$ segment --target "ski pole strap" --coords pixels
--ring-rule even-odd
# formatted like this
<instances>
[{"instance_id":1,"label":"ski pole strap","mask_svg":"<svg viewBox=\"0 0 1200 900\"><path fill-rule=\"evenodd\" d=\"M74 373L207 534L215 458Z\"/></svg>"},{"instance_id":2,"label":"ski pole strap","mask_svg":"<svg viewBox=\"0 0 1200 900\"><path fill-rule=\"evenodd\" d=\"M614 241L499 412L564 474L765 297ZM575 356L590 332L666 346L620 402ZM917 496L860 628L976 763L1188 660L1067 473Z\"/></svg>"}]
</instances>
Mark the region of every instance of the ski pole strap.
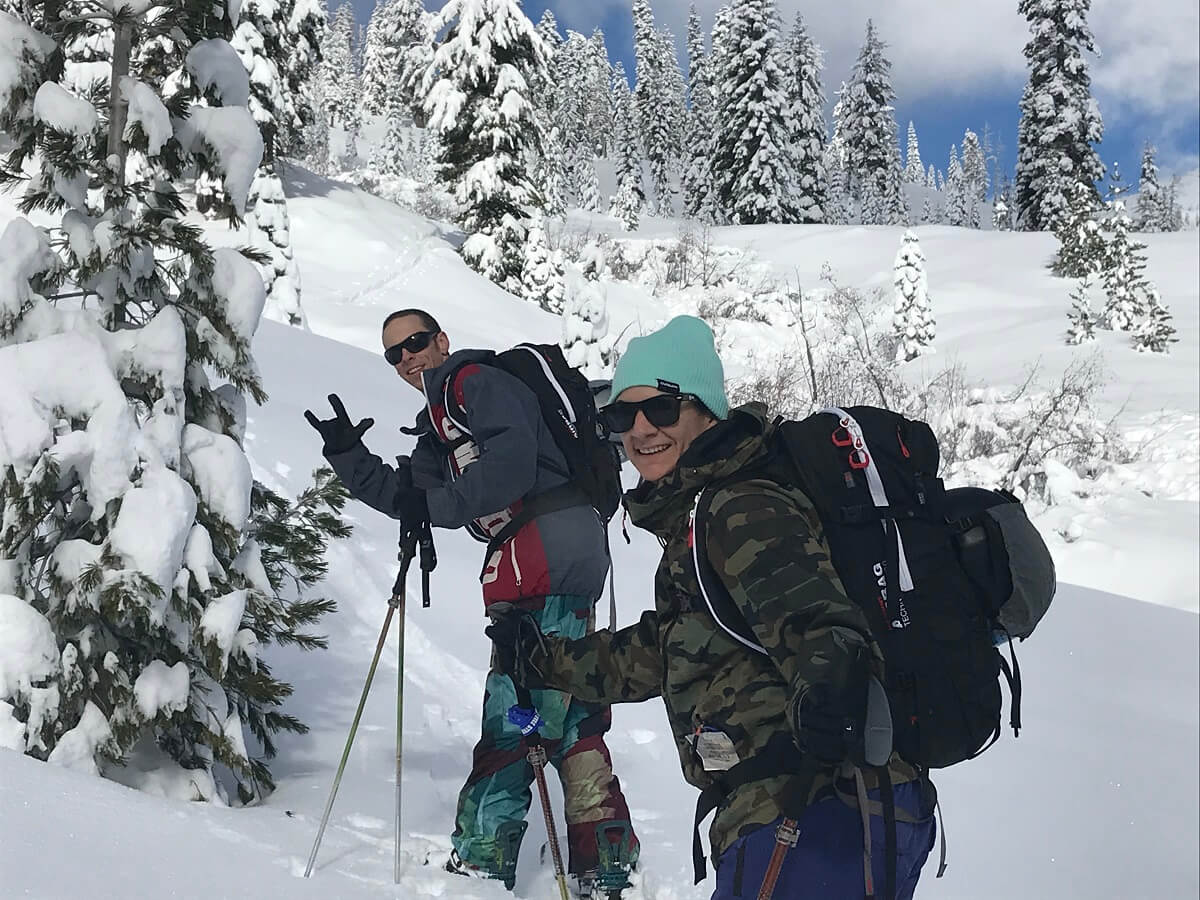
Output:
<instances>
[{"instance_id":1,"label":"ski pole strap","mask_svg":"<svg viewBox=\"0 0 1200 900\"><path fill-rule=\"evenodd\" d=\"M520 729L530 746L530 761L534 762L533 750L541 746L539 730L545 723L534 706L529 690L522 685L517 685L514 681L517 697L517 704L509 708L507 712L508 721ZM543 751L542 762L546 760Z\"/></svg>"},{"instance_id":2,"label":"ski pole strap","mask_svg":"<svg viewBox=\"0 0 1200 900\"><path fill-rule=\"evenodd\" d=\"M426 522L421 525L417 535L420 553L420 563L422 575L422 608L427 608L431 606L430 589L430 573L436 568L437 562L436 550L433 541L430 524Z\"/></svg>"}]
</instances>

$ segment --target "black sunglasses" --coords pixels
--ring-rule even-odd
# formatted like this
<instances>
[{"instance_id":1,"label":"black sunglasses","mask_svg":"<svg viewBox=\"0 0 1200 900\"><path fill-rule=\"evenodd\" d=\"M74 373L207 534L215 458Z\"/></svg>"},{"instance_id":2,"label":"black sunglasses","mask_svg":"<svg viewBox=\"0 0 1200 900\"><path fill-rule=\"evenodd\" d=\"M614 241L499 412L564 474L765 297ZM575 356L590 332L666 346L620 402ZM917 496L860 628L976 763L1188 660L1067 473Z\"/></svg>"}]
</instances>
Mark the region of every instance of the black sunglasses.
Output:
<instances>
[{"instance_id":1,"label":"black sunglasses","mask_svg":"<svg viewBox=\"0 0 1200 900\"><path fill-rule=\"evenodd\" d=\"M668 427L678 422L683 402L694 402L703 405L699 397L693 394L679 393L656 395L637 402L617 401L609 404L600 410L602 421L610 433L619 434L629 431L633 426L637 414L640 410L647 420L656 427Z\"/></svg>"},{"instance_id":2,"label":"black sunglasses","mask_svg":"<svg viewBox=\"0 0 1200 900\"><path fill-rule=\"evenodd\" d=\"M407 350L411 355L425 350L438 332L430 331L420 331L412 334L402 341L387 348L384 353L385 358L389 365L395 366L401 362L403 357L403 351Z\"/></svg>"}]
</instances>

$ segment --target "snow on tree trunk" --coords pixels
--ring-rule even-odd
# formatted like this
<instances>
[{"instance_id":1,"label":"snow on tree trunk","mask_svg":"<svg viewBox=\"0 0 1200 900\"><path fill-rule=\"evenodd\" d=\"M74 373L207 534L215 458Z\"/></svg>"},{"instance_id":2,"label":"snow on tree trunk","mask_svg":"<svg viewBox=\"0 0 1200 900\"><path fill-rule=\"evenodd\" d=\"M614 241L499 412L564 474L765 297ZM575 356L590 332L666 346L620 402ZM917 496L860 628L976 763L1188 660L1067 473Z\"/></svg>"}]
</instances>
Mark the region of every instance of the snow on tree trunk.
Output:
<instances>
[{"instance_id":1,"label":"snow on tree trunk","mask_svg":"<svg viewBox=\"0 0 1200 900\"><path fill-rule=\"evenodd\" d=\"M897 339L896 362L906 362L924 354L932 353L935 334L935 324L928 292L925 260L915 233L909 230L904 232L902 244L895 258L894 273L895 301L893 323L893 332Z\"/></svg>"}]
</instances>

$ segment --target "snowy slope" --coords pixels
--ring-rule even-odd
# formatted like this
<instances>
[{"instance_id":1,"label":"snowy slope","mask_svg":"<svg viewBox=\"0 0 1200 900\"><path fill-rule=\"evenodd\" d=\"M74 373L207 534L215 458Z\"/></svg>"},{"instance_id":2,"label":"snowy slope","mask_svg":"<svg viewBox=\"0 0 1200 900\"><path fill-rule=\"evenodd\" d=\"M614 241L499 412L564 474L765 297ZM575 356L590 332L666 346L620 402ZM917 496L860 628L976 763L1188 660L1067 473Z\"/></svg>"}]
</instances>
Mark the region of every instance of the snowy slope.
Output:
<instances>
[{"instance_id":1,"label":"snowy slope","mask_svg":"<svg viewBox=\"0 0 1200 900\"><path fill-rule=\"evenodd\" d=\"M1140 357L1118 345L1106 347L1112 371L1111 403L1132 399L1130 423L1161 407L1194 417L1161 447L1151 499L1132 486L1071 515L1089 515L1088 539L1054 546L1064 586L1038 634L1019 649L1026 690L1021 738L1006 737L982 759L938 777L950 844L950 869L940 882L927 867L921 898L1193 897L1197 891L1200 641L1195 613L1139 602L1134 596L1195 610L1200 603L1197 579L1197 284L1196 248L1167 235L1151 237L1151 272L1174 310L1182 341L1169 359ZM270 661L297 689L289 707L314 728L307 736L284 736L273 768L280 788L257 809L231 810L177 803L0 752L0 898L150 897L505 897L500 887L442 875L455 798L470 761L488 652L476 579L481 548L463 534L438 532L439 566L428 611L410 593L406 643L403 885L391 886L396 647L390 636L312 882L301 876L375 642L394 575L395 533L391 521L355 504L356 536L332 550L329 589L341 608L325 622L332 647L320 655L275 649ZM378 322L392 308L425 304L441 318L456 346L502 346L520 339L555 340L559 321L502 293L466 271L436 225L347 187L297 172L288 185L293 230L313 335L264 322L255 346L271 401L251 413L247 441L258 478L288 493L300 489L319 460L319 440L301 416L338 391L352 415L377 418L367 443L382 456L408 451L410 443L396 428L411 421L420 399L381 361ZM1057 365L1067 292L1043 270L1052 248L1045 235L989 235L935 227L921 230L939 327L939 354L962 354L975 377L1013 382L1037 356ZM661 705L650 703L616 708L610 746L645 847L643 899L706 898L712 886L690 884L690 824L695 792L683 783ZM758 252L811 285L826 259L846 284L889 284L898 229L774 228L721 231L719 242L751 241ZM633 530L631 546L613 536L621 623L631 622L649 604L657 544ZM671 303L623 285L609 289L614 331L637 318L647 330L674 312ZM549 867L537 864L545 829L534 810L518 880L518 897L554 897ZM78 865L60 865L66 835ZM655 222L648 227L673 237L676 223ZM7 198L0 198L0 226L11 214Z\"/></svg>"}]
</instances>

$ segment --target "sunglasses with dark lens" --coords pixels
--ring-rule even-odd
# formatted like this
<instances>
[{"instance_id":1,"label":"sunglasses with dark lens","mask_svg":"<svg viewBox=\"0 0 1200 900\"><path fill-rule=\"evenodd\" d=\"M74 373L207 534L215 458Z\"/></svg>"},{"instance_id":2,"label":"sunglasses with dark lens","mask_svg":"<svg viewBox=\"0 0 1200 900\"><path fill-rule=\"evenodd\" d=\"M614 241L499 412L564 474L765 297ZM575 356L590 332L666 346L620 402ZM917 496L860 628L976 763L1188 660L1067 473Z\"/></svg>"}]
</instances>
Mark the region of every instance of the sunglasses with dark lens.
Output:
<instances>
[{"instance_id":1,"label":"sunglasses with dark lens","mask_svg":"<svg viewBox=\"0 0 1200 900\"><path fill-rule=\"evenodd\" d=\"M420 331L412 334L402 341L387 348L384 353L385 358L389 365L395 366L402 361L403 351L407 350L411 354L418 353L426 349L437 332L429 331Z\"/></svg>"},{"instance_id":2,"label":"sunglasses with dark lens","mask_svg":"<svg viewBox=\"0 0 1200 900\"><path fill-rule=\"evenodd\" d=\"M681 393L679 394L661 394L636 402L617 401L609 404L600 411L603 422L610 433L619 434L629 431L633 426L637 414L640 410L649 423L656 427L668 427L678 422L683 402L701 402L698 396L691 394Z\"/></svg>"}]
</instances>

